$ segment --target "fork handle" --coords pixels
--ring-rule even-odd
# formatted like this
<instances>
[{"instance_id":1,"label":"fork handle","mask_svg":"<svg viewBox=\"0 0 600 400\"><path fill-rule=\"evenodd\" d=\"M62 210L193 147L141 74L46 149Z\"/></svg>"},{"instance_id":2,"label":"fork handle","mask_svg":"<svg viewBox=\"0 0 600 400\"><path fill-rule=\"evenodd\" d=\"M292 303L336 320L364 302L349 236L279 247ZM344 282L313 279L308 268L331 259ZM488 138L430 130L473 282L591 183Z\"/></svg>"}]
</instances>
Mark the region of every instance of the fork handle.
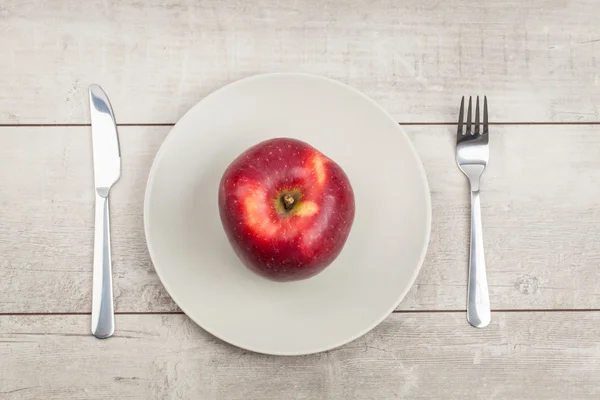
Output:
<instances>
[{"instance_id":1,"label":"fork handle","mask_svg":"<svg viewBox=\"0 0 600 400\"><path fill-rule=\"evenodd\" d=\"M489 324L491 316L484 252L481 214L480 199L480 194L479 190L471 190L471 217L470 250L469 268L468 289L467 317L468 322L475 327L482 328Z\"/></svg>"},{"instance_id":2,"label":"fork handle","mask_svg":"<svg viewBox=\"0 0 600 400\"><path fill-rule=\"evenodd\" d=\"M110 242L109 200L108 195L104 197L96 193L95 212L95 224L92 297L91 330L94 336L101 339L110 337L114 332L114 327L115 323L114 318L112 280L111 249Z\"/></svg>"}]
</instances>

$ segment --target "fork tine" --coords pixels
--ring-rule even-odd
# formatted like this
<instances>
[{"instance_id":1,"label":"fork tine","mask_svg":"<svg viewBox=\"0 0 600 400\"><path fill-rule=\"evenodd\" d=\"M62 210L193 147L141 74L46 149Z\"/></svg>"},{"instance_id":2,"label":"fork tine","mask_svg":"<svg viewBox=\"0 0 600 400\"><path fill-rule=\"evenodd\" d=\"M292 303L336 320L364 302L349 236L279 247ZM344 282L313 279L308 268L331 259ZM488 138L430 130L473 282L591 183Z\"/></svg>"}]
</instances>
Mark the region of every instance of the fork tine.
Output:
<instances>
[{"instance_id":1,"label":"fork tine","mask_svg":"<svg viewBox=\"0 0 600 400\"><path fill-rule=\"evenodd\" d=\"M484 96L484 101L483 120L483 130L482 134L485 135L489 134L488 133L488 115L487 100L487 96Z\"/></svg>"},{"instance_id":2,"label":"fork tine","mask_svg":"<svg viewBox=\"0 0 600 400\"><path fill-rule=\"evenodd\" d=\"M466 133L467 135L471 135L472 133L471 128L472 110L472 106L471 97L470 95L469 99L467 115L466 129Z\"/></svg>"},{"instance_id":3,"label":"fork tine","mask_svg":"<svg viewBox=\"0 0 600 400\"><path fill-rule=\"evenodd\" d=\"M464 106L464 95L461 100L461 102L459 114L458 125L457 132L457 136L460 138L463 134L463 126Z\"/></svg>"},{"instance_id":4,"label":"fork tine","mask_svg":"<svg viewBox=\"0 0 600 400\"><path fill-rule=\"evenodd\" d=\"M477 96L476 101L475 121L474 133L475 135L479 135L480 133L480 121L479 102L479 96Z\"/></svg>"}]
</instances>

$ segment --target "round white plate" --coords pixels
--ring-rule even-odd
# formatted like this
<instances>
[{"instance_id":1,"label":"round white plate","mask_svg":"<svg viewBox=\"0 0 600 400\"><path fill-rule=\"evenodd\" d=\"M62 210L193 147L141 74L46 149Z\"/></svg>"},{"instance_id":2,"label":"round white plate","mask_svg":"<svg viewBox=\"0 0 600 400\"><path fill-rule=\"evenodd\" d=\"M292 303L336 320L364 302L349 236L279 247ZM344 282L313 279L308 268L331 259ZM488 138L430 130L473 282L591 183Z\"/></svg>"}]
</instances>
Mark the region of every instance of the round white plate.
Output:
<instances>
[{"instance_id":1,"label":"round white plate","mask_svg":"<svg viewBox=\"0 0 600 400\"><path fill-rule=\"evenodd\" d=\"M260 75L235 82L215 91L197 104L174 126L158 152L150 173L145 197L144 220L147 243L154 266L167 291L182 310L201 327L226 342L256 352L281 355L300 355L328 350L347 343L366 333L387 317L403 298L416 278L426 252L431 227L431 212L429 188L422 164L407 136L393 118L374 102L353 88L332 80L312 75L286 73ZM319 275L303 281L279 283L262 278L244 267L231 249L221 225L217 203L219 181L228 163L250 146L272 137L293 137L309 143L339 164L346 171L355 192L356 210L355 221L345 247L335 262Z\"/></svg>"}]
</instances>

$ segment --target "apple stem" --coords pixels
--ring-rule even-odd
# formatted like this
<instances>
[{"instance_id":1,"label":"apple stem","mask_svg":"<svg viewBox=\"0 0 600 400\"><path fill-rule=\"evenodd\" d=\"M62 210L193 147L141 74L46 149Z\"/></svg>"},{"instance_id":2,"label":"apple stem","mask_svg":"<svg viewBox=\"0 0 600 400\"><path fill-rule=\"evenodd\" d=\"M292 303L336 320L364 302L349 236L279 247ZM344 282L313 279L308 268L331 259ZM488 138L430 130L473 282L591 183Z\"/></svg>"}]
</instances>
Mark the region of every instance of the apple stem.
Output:
<instances>
[{"instance_id":1,"label":"apple stem","mask_svg":"<svg viewBox=\"0 0 600 400\"><path fill-rule=\"evenodd\" d=\"M295 201L294 197L293 196L289 194L285 194L283 197L283 204L286 211L290 210L292 207Z\"/></svg>"}]
</instances>

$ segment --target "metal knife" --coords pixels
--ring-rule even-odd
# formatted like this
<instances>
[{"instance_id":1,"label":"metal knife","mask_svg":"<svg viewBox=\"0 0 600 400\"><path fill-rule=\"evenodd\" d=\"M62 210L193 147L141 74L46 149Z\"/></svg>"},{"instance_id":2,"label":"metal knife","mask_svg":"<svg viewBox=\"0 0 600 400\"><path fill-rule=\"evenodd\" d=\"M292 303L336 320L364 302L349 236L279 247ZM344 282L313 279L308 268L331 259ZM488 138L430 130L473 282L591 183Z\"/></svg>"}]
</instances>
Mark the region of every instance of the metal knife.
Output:
<instances>
[{"instance_id":1,"label":"metal knife","mask_svg":"<svg viewBox=\"0 0 600 400\"><path fill-rule=\"evenodd\" d=\"M111 188L118 180L120 176L121 164L120 151L117 128L113 112L108 97L101 87L97 85L90 85L89 92L93 153L95 192L95 227L94 244L91 333L98 338L109 338L114 332L114 316L110 235L109 210L109 193Z\"/></svg>"}]
</instances>

